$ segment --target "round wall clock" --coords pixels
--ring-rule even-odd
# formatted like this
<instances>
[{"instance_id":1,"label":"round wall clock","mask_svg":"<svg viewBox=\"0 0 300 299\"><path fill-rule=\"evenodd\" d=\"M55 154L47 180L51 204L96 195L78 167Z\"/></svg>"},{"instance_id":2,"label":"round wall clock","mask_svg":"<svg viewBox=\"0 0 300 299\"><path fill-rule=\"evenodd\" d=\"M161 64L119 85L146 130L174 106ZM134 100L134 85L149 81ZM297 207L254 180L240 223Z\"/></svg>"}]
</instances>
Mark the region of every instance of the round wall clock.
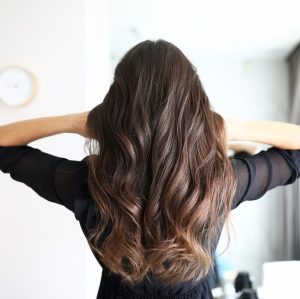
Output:
<instances>
[{"instance_id":1,"label":"round wall clock","mask_svg":"<svg viewBox=\"0 0 300 299\"><path fill-rule=\"evenodd\" d=\"M17 107L22 106L27 104L33 100L37 92L37 81L34 75L28 70L22 67L13 66L6 69L0 72L0 100L5 104L12 107Z\"/></svg>"}]
</instances>

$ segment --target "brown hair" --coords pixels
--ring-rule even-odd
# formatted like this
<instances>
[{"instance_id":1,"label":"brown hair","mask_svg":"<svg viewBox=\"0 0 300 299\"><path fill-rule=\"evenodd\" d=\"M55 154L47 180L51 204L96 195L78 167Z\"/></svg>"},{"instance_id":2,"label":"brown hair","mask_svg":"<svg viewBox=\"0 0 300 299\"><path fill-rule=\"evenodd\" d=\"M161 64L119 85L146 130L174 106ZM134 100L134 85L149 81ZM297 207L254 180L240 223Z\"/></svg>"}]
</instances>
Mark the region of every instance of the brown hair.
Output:
<instances>
[{"instance_id":1,"label":"brown hair","mask_svg":"<svg viewBox=\"0 0 300 299\"><path fill-rule=\"evenodd\" d=\"M227 155L224 121L222 117L212 109L208 98L202 86L196 69L183 53L172 43L160 39L156 41L146 40L132 47L122 58L116 67L113 81L102 103L93 108L88 115L87 126L91 139L86 140L91 155L88 182L91 195L97 205L100 217L97 226L89 235L88 242L104 263L111 271L119 274L129 283L140 282L148 271L169 283L187 280L195 281L206 275L213 266L213 251L215 247L215 237L228 217L236 187L236 181L230 159ZM104 240L100 237L108 230L109 232Z\"/></svg>"}]
</instances>

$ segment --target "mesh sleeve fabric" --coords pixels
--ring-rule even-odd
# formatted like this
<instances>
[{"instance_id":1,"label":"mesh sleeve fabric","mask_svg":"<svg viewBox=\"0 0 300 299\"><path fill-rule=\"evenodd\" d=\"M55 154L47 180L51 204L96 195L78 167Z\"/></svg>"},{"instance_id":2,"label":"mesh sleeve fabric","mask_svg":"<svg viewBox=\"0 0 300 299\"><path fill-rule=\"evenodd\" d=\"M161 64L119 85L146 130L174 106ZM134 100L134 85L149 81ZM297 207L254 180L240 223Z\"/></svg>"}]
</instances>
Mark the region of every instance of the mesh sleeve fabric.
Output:
<instances>
[{"instance_id":1,"label":"mesh sleeve fabric","mask_svg":"<svg viewBox=\"0 0 300 299\"><path fill-rule=\"evenodd\" d=\"M232 157L232 164L237 177L237 188L234 199L233 205L233 209L237 207L242 202L250 200L255 200L263 196L267 191L279 186L291 184L299 177L300 171L300 150L286 150L275 147L271 147L266 150L263 150L256 154L242 157Z\"/></svg>"},{"instance_id":2,"label":"mesh sleeve fabric","mask_svg":"<svg viewBox=\"0 0 300 299\"><path fill-rule=\"evenodd\" d=\"M83 163L82 161L70 160L62 157L58 157L44 152L36 148L26 145L21 145L17 146L0 146L0 170L5 173L9 173L14 180L24 183L42 197L47 200L64 206L74 213L74 195L76 184L76 176Z\"/></svg>"}]
</instances>

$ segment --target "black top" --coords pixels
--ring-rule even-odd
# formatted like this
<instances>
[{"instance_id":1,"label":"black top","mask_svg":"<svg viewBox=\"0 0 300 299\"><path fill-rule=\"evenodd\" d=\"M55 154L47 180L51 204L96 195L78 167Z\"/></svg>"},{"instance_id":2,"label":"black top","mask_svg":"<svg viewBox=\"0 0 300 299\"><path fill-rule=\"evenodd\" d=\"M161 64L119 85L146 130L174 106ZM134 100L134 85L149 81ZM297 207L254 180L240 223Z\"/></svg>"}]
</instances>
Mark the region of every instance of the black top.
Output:
<instances>
[{"instance_id":1,"label":"black top","mask_svg":"<svg viewBox=\"0 0 300 299\"><path fill-rule=\"evenodd\" d=\"M0 170L5 173L9 173L14 180L24 183L46 200L62 205L74 213L75 219L79 221L84 235L95 226L97 219L96 206L90 196L87 185L88 165L85 158L80 161L72 160L52 155L27 145L19 146L0 146ZM251 156L243 156L232 158L232 164L238 179L238 187L235 195L233 209L246 200L254 200L259 198L274 187L293 183L299 177L300 165L300 150L284 150L275 147L271 147ZM189 282L180 283L167 286L163 285L161 281L153 277L131 287L121 282L120 276L110 273L108 268L94 254L103 270L97 298L105 299L120 298L139 298L148 299L152 298L179 299L193 298L202 299L213 299L209 286L207 276L195 285Z\"/></svg>"}]
</instances>

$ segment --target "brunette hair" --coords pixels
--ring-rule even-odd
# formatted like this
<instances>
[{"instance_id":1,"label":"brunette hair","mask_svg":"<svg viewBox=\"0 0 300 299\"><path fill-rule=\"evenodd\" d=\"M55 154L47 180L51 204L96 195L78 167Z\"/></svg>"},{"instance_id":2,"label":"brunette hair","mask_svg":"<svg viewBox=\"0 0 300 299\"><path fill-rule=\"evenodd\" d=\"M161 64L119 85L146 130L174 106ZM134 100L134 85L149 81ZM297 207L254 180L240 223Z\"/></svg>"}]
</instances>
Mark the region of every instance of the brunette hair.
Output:
<instances>
[{"instance_id":1,"label":"brunette hair","mask_svg":"<svg viewBox=\"0 0 300 299\"><path fill-rule=\"evenodd\" d=\"M129 283L140 282L149 271L169 283L188 280L196 281L205 276L213 266L213 252L215 248L215 238L228 218L236 188L236 180L230 159L227 154L224 120L218 113L214 112L201 83L196 69L179 48L167 41L160 39L154 41L146 40L132 47L121 59L115 69L114 79L102 103L93 108L88 114L87 123L90 138L86 139L90 155L88 184L91 196L97 205L100 217L96 227L89 233L88 242L91 247L111 271L119 274ZM109 232L103 240L103 234Z\"/></svg>"}]
</instances>

